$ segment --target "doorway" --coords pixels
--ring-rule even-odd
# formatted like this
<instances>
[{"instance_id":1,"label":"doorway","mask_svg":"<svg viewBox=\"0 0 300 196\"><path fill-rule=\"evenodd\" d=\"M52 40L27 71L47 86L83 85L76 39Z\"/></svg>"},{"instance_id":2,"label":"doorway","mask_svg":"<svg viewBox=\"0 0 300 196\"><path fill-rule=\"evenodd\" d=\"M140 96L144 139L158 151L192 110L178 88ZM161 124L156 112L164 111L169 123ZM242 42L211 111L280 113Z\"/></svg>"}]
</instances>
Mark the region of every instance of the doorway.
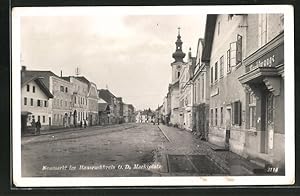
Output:
<instances>
[{"instance_id":1,"label":"doorway","mask_svg":"<svg viewBox=\"0 0 300 196\"><path fill-rule=\"evenodd\" d=\"M230 141L230 135L231 125L232 119L231 106L227 106L226 110L225 119L226 126L225 141L225 149L229 149L230 144L229 139Z\"/></svg>"},{"instance_id":2,"label":"doorway","mask_svg":"<svg viewBox=\"0 0 300 196\"><path fill-rule=\"evenodd\" d=\"M266 91L265 96L265 104L262 105L264 111L262 117L265 123L264 124L262 127L263 128L262 133L262 144L261 148L263 153L268 154L273 149L274 125L274 96L272 92Z\"/></svg>"}]
</instances>

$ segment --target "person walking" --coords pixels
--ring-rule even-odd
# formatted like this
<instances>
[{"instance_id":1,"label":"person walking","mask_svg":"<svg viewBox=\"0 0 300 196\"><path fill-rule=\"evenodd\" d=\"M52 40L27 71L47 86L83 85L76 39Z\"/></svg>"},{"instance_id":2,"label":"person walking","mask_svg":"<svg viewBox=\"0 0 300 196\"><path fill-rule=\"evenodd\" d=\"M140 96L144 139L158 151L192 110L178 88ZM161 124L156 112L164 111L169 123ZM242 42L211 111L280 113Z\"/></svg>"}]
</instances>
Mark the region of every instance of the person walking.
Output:
<instances>
[{"instance_id":1,"label":"person walking","mask_svg":"<svg viewBox=\"0 0 300 196\"><path fill-rule=\"evenodd\" d=\"M88 127L87 126L87 123L85 119L84 120L84 128Z\"/></svg>"},{"instance_id":2,"label":"person walking","mask_svg":"<svg viewBox=\"0 0 300 196\"><path fill-rule=\"evenodd\" d=\"M34 132L35 135L36 133L36 123L34 118L33 117L31 124L31 126Z\"/></svg>"},{"instance_id":3,"label":"person walking","mask_svg":"<svg viewBox=\"0 0 300 196\"><path fill-rule=\"evenodd\" d=\"M39 135L40 135L40 131L41 125L39 118L38 121L36 123L36 134Z\"/></svg>"}]
</instances>

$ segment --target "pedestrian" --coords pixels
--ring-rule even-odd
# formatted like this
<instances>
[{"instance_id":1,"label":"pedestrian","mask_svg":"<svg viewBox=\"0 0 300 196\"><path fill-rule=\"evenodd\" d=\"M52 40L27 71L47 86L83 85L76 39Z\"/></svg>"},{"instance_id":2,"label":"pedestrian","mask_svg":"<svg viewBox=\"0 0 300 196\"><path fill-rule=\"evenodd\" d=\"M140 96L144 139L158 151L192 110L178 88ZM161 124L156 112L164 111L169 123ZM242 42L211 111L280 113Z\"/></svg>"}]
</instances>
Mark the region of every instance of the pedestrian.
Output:
<instances>
[{"instance_id":1,"label":"pedestrian","mask_svg":"<svg viewBox=\"0 0 300 196\"><path fill-rule=\"evenodd\" d=\"M31 124L32 129L34 130L34 134L36 134L36 126L35 119L33 117Z\"/></svg>"},{"instance_id":2,"label":"pedestrian","mask_svg":"<svg viewBox=\"0 0 300 196\"><path fill-rule=\"evenodd\" d=\"M84 120L84 128L88 127L87 126L86 120Z\"/></svg>"},{"instance_id":3,"label":"pedestrian","mask_svg":"<svg viewBox=\"0 0 300 196\"><path fill-rule=\"evenodd\" d=\"M36 132L37 130L36 134L39 135L40 135L40 131L41 125L39 118L38 121L36 123Z\"/></svg>"}]
</instances>

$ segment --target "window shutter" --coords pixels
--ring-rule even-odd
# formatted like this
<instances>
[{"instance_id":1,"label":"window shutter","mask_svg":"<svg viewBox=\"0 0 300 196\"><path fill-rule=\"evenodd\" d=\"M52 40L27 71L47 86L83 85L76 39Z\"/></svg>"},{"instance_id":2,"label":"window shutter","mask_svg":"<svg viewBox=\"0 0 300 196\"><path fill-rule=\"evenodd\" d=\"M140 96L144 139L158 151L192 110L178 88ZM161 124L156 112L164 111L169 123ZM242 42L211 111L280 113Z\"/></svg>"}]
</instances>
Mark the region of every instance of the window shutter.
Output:
<instances>
[{"instance_id":1,"label":"window shutter","mask_svg":"<svg viewBox=\"0 0 300 196\"><path fill-rule=\"evenodd\" d=\"M236 50L236 62L237 64L241 62L242 60L242 37L241 35L237 35L237 39Z\"/></svg>"},{"instance_id":2,"label":"window shutter","mask_svg":"<svg viewBox=\"0 0 300 196\"><path fill-rule=\"evenodd\" d=\"M230 64L231 66L235 66L236 64L236 42L232 42L231 44L230 42Z\"/></svg>"},{"instance_id":3,"label":"window shutter","mask_svg":"<svg viewBox=\"0 0 300 196\"><path fill-rule=\"evenodd\" d=\"M240 127L241 125L241 102L239 101L235 102L237 103L237 123Z\"/></svg>"}]
</instances>

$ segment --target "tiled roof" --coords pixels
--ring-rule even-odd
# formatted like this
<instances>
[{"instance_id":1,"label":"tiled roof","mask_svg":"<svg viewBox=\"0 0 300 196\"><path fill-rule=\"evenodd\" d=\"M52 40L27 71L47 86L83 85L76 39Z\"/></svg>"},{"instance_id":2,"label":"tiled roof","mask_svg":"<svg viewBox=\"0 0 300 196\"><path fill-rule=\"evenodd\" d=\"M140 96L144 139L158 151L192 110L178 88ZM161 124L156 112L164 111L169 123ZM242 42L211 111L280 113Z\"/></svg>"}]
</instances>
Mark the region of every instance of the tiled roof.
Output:
<instances>
[{"instance_id":1,"label":"tiled roof","mask_svg":"<svg viewBox=\"0 0 300 196\"><path fill-rule=\"evenodd\" d=\"M111 103L112 102L112 98L116 98L116 96L115 96L107 89L100 89L99 91L98 89L98 94L99 98L101 98L108 103Z\"/></svg>"},{"instance_id":2,"label":"tiled roof","mask_svg":"<svg viewBox=\"0 0 300 196\"><path fill-rule=\"evenodd\" d=\"M53 96L51 92L50 92L48 87L44 84L43 79L38 77L39 76L31 76L26 74L26 71L23 75L23 76L21 80L22 84L21 85L22 87L26 85L28 83L32 81L36 81L35 82L40 88L48 98L53 98Z\"/></svg>"},{"instance_id":3,"label":"tiled roof","mask_svg":"<svg viewBox=\"0 0 300 196\"><path fill-rule=\"evenodd\" d=\"M46 71L32 70L25 70L27 71L22 71L23 74L24 72L25 77L37 77L42 78L42 80L45 86L49 89L49 78L50 76L54 76L58 77L57 75L50 71Z\"/></svg>"},{"instance_id":4,"label":"tiled roof","mask_svg":"<svg viewBox=\"0 0 300 196\"><path fill-rule=\"evenodd\" d=\"M83 76L76 76L73 78L75 78L87 84L90 84L90 81L88 80Z\"/></svg>"}]
</instances>

